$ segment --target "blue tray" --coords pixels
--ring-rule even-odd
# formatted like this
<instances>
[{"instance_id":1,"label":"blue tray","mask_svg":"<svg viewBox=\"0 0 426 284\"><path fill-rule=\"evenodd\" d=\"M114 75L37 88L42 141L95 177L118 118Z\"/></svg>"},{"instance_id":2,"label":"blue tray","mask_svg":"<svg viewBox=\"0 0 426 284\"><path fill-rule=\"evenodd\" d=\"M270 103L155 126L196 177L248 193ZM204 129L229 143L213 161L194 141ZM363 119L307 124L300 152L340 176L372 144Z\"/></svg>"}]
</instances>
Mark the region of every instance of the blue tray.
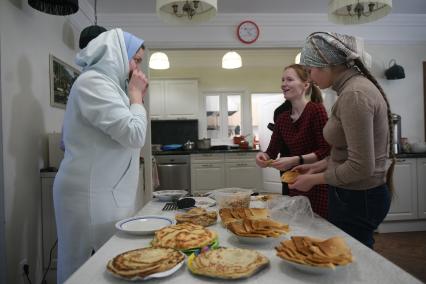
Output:
<instances>
[{"instance_id":1,"label":"blue tray","mask_svg":"<svg viewBox=\"0 0 426 284\"><path fill-rule=\"evenodd\" d=\"M182 144L170 144L168 145L164 145L160 148L164 151L176 150L182 148Z\"/></svg>"}]
</instances>

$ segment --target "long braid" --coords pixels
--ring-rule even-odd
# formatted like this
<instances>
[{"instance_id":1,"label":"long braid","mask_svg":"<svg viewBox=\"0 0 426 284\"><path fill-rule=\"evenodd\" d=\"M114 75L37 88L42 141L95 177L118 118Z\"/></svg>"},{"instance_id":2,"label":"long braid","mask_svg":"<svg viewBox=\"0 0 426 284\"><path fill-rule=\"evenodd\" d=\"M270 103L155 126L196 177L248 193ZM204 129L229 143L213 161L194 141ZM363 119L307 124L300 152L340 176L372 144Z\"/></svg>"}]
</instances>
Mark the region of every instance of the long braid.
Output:
<instances>
[{"instance_id":1,"label":"long braid","mask_svg":"<svg viewBox=\"0 0 426 284\"><path fill-rule=\"evenodd\" d=\"M389 130L389 156L392 160L391 164L387 172L386 180L391 196L394 192L394 187L393 176L396 159L393 145L394 141L394 129L391 110L390 109L390 105L386 95L381 86L370 72L359 59L354 59L355 64L364 75L368 79L376 86L382 95L387 107L388 124Z\"/></svg>"}]
</instances>

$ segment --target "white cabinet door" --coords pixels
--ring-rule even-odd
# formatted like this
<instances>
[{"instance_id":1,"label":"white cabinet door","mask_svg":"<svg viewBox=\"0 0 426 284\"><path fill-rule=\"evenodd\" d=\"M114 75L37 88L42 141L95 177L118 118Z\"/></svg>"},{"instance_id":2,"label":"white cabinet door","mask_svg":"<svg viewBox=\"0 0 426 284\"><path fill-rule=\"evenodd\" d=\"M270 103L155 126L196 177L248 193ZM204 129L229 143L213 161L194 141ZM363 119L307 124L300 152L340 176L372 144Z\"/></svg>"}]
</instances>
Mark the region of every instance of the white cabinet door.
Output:
<instances>
[{"instance_id":1,"label":"white cabinet door","mask_svg":"<svg viewBox=\"0 0 426 284\"><path fill-rule=\"evenodd\" d=\"M258 168L255 162L251 161L243 161L239 162L225 163L226 183L226 187L236 187L253 189L258 191L260 189L262 181L260 168Z\"/></svg>"},{"instance_id":2,"label":"white cabinet door","mask_svg":"<svg viewBox=\"0 0 426 284\"><path fill-rule=\"evenodd\" d=\"M199 107L198 102L198 82L195 80L166 80L165 83L165 113L168 119L194 119L198 118L198 111Z\"/></svg>"},{"instance_id":3,"label":"white cabinet door","mask_svg":"<svg viewBox=\"0 0 426 284\"><path fill-rule=\"evenodd\" d=\"M417 179L418 199L418 210L419 218L425 219L426 217L426 158L420 158L415 160L417 160Z\"/></svg>"},{"instance_id":4,"label":"white cabinet door","mask_svg":"<svg viewBox=\"0 0 426 284\"><path fill-rule=\"evenodd\" d=\"M161 81L152 80L149 84L150 84L149 89L149 97L150 111L150 115L151 119L158 119L165 118L165 87L163 82Z\"/></svg>"},{"instance_id":5,"label":"white cabinet door","mask_svg":"<svg viewBox=\"0 0 426 284\"><path fill-rule=\"evenodd\" d=\"M417 186L416 159L398 159L395 166L394 177L395 190L390 210L385 220L389 221L392 220L396 220L417 219Z\"/></svg>"},{"instance_id":6,"label":"white cabinet door","mask_svg":"<svg viewBox=\"0 0 426 284\"><path fill-rule=\"evenodd\" d=\"M192 192L208 191L220 188L224 188L225 183L224 172L224 166L223 162L221 163L213 163L191 164L191 188Z\"/></svg>"}]
</instances>

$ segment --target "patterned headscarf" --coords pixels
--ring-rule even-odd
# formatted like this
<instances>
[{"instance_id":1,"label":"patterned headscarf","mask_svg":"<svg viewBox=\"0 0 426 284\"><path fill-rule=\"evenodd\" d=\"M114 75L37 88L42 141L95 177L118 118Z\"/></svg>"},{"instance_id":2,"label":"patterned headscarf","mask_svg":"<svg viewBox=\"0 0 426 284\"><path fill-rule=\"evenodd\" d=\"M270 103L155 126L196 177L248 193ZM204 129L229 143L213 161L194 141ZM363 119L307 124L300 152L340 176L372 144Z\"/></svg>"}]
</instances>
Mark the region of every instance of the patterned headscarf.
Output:
<instances>
[{"instance_id":1,"label":"patterned headscarf","mask_svg":"<svg viewBox=\"0 0 426 284\"><path fill-rule=\"evenodd\" d=\"M350 64L355 59L360 59L366 68L371 68L371 56L364 51L364 44L363 39L357 37L335 33L323 32L316 32L309 35L302 50L301 55L300 64L310 67L326 67L338 65L346 63Z\"/></svg>"}]
</instances>

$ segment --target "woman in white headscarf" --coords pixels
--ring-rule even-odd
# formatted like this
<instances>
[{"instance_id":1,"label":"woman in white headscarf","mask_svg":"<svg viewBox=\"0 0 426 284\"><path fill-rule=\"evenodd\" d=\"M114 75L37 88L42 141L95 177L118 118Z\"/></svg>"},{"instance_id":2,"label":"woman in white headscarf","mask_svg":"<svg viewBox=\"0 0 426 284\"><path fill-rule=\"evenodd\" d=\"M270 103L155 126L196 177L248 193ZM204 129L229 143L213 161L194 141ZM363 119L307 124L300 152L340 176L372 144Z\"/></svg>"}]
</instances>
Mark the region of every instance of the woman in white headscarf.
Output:
<instances>
[{"instance_id":1,"label":"woman in white headscarf","mask_svg":"<svg viewBox=\"0 0 426 284\"><path fill-rule=\"evenodd\" d=\"M364 52L362 39L334 33L318 32L310 35L307 39L301 54L301 64L308 68L312 80L322 89L331 87L337 92L338 98L332 109L330 117L323 131L324 137L331 146L330 157L314 164L298 166L293 169L303 172L289 188L295 188L302 191L309 191L315 184L329 184L329 220L338 227L369 247L374 247L373 232L383 220L389 210L391 195L393 188L392 182L393 168L395 161L392 144L393 132L391 113L388 101L382 88L366 67L370 61L369 55ZM392 165L387 171L386 166L387 150L392 160Z\"/></svg>"},{"instance_id":2,"label":"woman in white headscarf","mask_svg":"<svg viewBox=\"0 0 426 284\"><path fill-rule=\"evenodd\" d=\"M54 183L54 201L58 240L58 260L57 269L58 283L62 283L102 245L114 234L114 223L135 213L138 178L140 148L144 145L147 123L147 116L143 101L148 85L147 79L138 66L144 55L143 40L119 29L114 29L103 33L91 41L76 57L76 63L83 68L83 72L74 83L71 90L64 119L63 136L66 150Z\"/></svg>"}]
</instances>

